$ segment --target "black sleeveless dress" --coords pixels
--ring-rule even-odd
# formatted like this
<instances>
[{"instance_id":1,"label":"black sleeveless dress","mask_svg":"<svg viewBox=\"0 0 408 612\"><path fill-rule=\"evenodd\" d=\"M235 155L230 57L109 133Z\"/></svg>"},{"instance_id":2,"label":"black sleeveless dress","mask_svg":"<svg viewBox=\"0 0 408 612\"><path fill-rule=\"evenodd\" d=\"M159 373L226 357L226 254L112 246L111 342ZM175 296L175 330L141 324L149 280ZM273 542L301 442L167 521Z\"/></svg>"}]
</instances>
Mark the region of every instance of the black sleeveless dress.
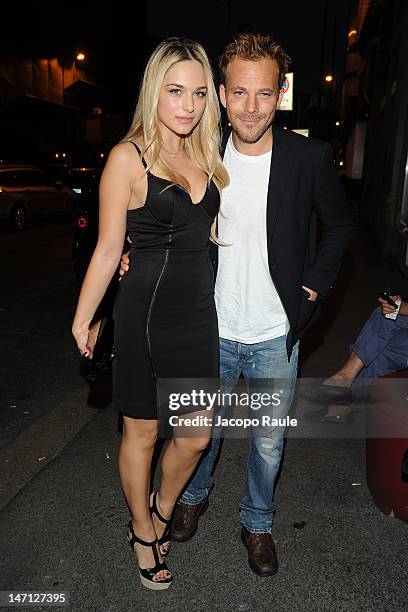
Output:
<instances>
[{"instance_id":1,"label":"black sleeveless dress","mask_svg":"<svg viewBox=\"0 0 408 612\"><path fill-rule=\"evenodd\" d=\"M193 205L190 194L182 187L148 173L148 186L146 202L143 207L127 211L127 232L132 241L129 255L130 269L121 280L115 302L113 315L115 321L113 375L113 406L125 416L144 419L158 419L158 397L157 380L161 378L216 379L218 375L219 359L218 327L214 299L214 273L209 254L210 228L219 210L220 196L215 184L211 181L201 201Z\"/></svg>"}]
</instances>

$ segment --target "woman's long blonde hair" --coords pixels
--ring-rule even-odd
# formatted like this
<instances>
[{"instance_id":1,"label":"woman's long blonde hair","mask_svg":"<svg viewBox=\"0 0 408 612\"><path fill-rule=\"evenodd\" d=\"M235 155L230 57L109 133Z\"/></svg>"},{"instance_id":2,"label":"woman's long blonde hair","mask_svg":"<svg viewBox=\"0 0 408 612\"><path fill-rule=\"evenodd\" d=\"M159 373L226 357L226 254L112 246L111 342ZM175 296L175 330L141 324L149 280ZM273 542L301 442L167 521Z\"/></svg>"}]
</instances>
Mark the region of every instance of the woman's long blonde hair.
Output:
<instances>
[{"instance_id":1,"label":"woman's long blonde hair","mask_svg":"<svg viewBox=\"0 0 408 612\"><path fill-rule=\"evenodd\" d=\"M199 122L188 136L183 138L183 145L189 158L207 174L209 184L211 178L220 192L229 184L229 178L220 156L220 110L211 67L205 49L198 43L186 38L172 37L161 42L152 54L146 66L136 107L129 130L120 142L134 141L143 143L141 151L141 157L148 153L148 163L147 170L152 170L154 174L164 177L190 191L190 186L186 179L169 166L160 155L162 145L157 108L161 88L167 71L178 61L197 60L202 65L206 81L207 93L205 109ZM216 238L215 223L210 233L213 241L220 243Z\"/></svg>"}]
</instances>

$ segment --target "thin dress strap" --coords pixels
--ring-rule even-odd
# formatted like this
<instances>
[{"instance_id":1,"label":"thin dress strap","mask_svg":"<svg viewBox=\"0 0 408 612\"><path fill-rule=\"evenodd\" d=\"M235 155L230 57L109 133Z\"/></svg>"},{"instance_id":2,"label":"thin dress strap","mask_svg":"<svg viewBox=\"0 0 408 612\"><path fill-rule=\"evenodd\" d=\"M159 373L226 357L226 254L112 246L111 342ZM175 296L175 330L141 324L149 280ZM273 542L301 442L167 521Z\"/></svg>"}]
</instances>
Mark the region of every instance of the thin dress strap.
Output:
<instances>
[{"instance_id":1,"label":"thin dress strap","mask_svg":"<svg viewBox=\"0 0 408 612\"><path fill-rule=\"evenodd\" d=\"M141 155L141 151L137 144L134 142L130 140L128 142L132 143L135 147L139 154L140 157ZM147 165L145 160L142 156L141 158L142 162L145 169L147 168Z\"/></svg>"}]
</instances>

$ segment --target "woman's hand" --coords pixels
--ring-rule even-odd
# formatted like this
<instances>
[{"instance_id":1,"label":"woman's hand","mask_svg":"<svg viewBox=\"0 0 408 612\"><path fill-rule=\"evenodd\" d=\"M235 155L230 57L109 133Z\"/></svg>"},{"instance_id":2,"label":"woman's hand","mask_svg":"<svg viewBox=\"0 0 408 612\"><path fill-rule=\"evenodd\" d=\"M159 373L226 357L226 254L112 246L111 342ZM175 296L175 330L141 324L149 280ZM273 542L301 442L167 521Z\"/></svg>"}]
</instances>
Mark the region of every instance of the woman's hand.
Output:
<instances>
[{"instance_id":1,"label":"woman's hand","mask_svg":"<svg viewBox=\"0 0 408 612\"><path fill-rule=\"evenodd\" d=\"M93 353L98 336L99 330L103 322L102 319L92 324L90 327L77 327L73 324L72 331L73 335L77 343L78 348L82 355L84 355L90 359L94 358L93 357Z\"/></svg>"},{"instance_id":2,"label":"woman's hand","mask_svg":"<svg viewBox=\"0 0 408 612\"><path fill-rule=\"evenodd\" d=\"M95 326L96 324L91 327L77 326L73 323L72 329L72 333L76 343L82 357L84 355L92 360L93 354L93 350L96 341L97 333L91 331ZM95 336L95 339L92 345L93 336Z\"/></svg>"}]
</instances>

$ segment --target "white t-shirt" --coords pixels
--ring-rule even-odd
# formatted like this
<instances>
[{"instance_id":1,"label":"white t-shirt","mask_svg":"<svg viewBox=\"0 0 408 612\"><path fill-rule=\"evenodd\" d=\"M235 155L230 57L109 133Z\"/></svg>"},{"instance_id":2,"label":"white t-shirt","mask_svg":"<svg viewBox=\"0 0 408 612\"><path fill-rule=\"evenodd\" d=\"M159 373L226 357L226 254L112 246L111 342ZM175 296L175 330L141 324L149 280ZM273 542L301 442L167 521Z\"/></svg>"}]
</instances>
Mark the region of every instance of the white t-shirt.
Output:
<instances>
[{"instance_id":1,"label":"white t-shirt","mask_svg":"<svg viewBox=\"0 0 408 612\"><path fill-rule=\"evenodd\" d=\"M231 246L219 246L219 259L215 290L215 298L218 316L219 332L221 338L252 344L285 335L289 328L287 317L270 275L268 263L266 222L267 197L272 150L259 156L244 156L236 150L230 135L223 160L230 177L230 185L222 191L221 212L218 217L218 235L221 240Z\"/></svg>"}]
</instances>

